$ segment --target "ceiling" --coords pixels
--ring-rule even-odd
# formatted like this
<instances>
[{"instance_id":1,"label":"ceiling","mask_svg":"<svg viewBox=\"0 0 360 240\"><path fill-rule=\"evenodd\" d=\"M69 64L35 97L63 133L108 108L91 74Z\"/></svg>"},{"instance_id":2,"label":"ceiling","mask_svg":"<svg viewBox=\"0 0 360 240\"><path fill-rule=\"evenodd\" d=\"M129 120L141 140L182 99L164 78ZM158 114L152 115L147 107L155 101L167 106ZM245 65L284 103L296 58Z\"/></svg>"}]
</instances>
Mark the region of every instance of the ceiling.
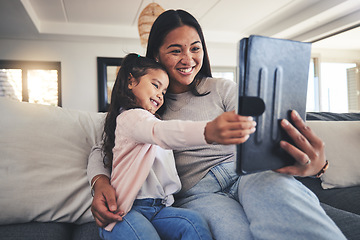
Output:
<instances>
[{"instance_id":1,"label":"ceiling","mask_svg":"<svg viewBox=\"0 0 360 240\"><path fill-rule=\"evenodd\" d=\"M344 49L360 49L360 0L209 0L155 0L165 9L184 9L193 14L199 21L203 29L207 42L220 43L235 43L242 38L253 34L311 42L318 40L347 29L352 29L341 34L313 43L317 48ZM152 0L16 0L0 0L0 37L4 38L41 39L127 39L131 40L139 39L137 21L140 13Z\"/></svg>"}]
</instances>

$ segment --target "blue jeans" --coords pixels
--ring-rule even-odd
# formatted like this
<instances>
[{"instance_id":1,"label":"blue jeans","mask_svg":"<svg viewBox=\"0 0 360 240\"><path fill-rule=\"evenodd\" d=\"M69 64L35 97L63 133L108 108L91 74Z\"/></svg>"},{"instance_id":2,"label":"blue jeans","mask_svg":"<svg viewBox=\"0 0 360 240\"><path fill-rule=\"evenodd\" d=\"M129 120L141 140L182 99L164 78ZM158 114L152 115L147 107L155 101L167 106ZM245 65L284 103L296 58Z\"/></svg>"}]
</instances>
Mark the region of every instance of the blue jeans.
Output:
<instances>
[{"instance_id":1,"label":"blue jeans","mask_svg":"<svg viewBox=\"0 0 360 240\"><path fill-rule=\"evenodd\" d=\"M346 239L334 222L328 217L320 205L316 195L293 177L270 171L241 176L236 176L234 163L223 163L212 168L210 172L198 183L188 191L177 197L174 206L197 210L207 221L214 238L222 240L246 239L320 239L335 240Z\"/></svg>"},{"instance_id":2,"label":"blue jeans","mask_svg":"<svg viewBox=\"0 0 360 240\"><path fill-rule=\"evenodd\" d=\"M191 210L172 207L165 207L162 203L162 199L143 199L139 200L135 200L134 204L130 212L125 216L121 222L117 222L111 233L101 228L99 229L100 237L103 239L114 239L135 240L172 239L178 239L195 240L200 239L205 240L212 239L209 228L205 220L196 212Z\"/></svg>"}]
</instances>

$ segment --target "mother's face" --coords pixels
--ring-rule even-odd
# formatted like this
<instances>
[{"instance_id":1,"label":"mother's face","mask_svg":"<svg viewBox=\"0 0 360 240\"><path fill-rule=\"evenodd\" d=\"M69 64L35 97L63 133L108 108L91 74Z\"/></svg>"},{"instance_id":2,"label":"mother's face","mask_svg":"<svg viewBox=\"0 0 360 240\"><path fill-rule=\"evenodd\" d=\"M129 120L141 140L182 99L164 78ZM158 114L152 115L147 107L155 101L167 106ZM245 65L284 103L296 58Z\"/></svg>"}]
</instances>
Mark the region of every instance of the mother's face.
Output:
<instances>
[{"instance_id":1,"label":"mother's face","mask_svg":"<svg viewBox=\"0 0 360 240\"><path fill-rule=\"evenodd\" d=\"M189 87L188 85L192 83L195 77L202 67L204 53L201 40L195 28L185 25L184 25L169 32L164 39L163 43L160 47L158 56L156 57L165 67L170 77L170 83L168 91L172 93L180 93L188 91Z\"/></svg>"}]
</instances>

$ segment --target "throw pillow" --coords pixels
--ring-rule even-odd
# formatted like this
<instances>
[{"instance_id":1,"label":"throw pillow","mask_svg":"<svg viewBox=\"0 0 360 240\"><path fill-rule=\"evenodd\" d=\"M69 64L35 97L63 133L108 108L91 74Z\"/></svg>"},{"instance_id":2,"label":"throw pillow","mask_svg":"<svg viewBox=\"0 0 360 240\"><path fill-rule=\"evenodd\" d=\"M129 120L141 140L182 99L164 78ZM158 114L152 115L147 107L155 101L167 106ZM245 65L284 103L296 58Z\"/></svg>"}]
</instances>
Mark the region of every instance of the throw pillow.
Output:
<instances>
[{"instance_id":1,"label":"throw pillow","mask_svg":"<svg viewBox=\"0 0 360 240\"><path fill-rule=\"evenodd\" d=\"M326 157L330 164L328 169L321 178L322 182L322 187L325 189L346 187L360 185L360 130L360 121L307 121L307 125L325 142L325 149Z\"/></svg>"},{"instance_id":2,"label":"throw pillow","mask_svg":"<svg viewBox=\"0 0 360 240\"><path fill-rule=\"evenodd\" d=\"M90 207L92 199L86 173L88 157L93 145L101 139L104 114L72 110L58 107L18 102L4 98L0 98L0 108L1 112L0 123L0 190L1 194L0 203L0 224L22 223L32 221L47 222L51 221L60 222L83 223L93 221Z\"/></svg>"}]
</instances>

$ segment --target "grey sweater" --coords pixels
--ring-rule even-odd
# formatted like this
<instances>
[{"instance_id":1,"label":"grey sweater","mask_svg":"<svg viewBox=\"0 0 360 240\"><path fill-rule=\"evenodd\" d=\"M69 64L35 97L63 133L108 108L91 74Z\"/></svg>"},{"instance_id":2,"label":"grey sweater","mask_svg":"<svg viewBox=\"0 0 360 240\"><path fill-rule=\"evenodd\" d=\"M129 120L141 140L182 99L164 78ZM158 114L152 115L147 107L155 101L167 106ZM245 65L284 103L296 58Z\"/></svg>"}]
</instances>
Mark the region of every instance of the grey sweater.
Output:
<instances>
[{"instance_id":1,"label":"grey sweater","mask_svg":"<svg viewBox=\"0 0 360 240\"><path fill-rule=\"evenodd\" d=\"M162 116L164 120L175 119L201 121L210 121L225 112L235 110L237 94L236 93L237 90L236 83L230 80L211 78L206 78L198 87L199 93L210 92L209 95L198 97L189 92L178 94L167 94L170 96L166 100L167 111ZM188 190L203 178L213 166L225 162L234 161L235 145L214 145L203 147L192 147L174 151L177 170L182 184L181 192ZM100 146L94 146L89 158L87 173L89 182L98 174L104 174L110 177L110 169L104 168L102 155Z\"/></svg>"},{"instance_id":2,"label":"grey sweater","mask_svg":"<svg viewBox=\"0 0 360 240\"><path fill-rule=\"evenodd\" d=\"M194 96L191 92L187 92L179 94L168 94L169 97L166 100L166 110L162 117L164 120L175 119L201 121L210 121L225 112L235 110L237 94L236 93L237 87L236 83L230 80L211 78L206 78L198 87L199 93L211 92L207 95L203 96ZM182 188L181 192L188 190L203 178L213 166L225 162L234 161L235 145L219 145L215 144L204 147L192 147L179 150L174 150L177 170L182 184Z\"/></svg>"}]
</instances>

